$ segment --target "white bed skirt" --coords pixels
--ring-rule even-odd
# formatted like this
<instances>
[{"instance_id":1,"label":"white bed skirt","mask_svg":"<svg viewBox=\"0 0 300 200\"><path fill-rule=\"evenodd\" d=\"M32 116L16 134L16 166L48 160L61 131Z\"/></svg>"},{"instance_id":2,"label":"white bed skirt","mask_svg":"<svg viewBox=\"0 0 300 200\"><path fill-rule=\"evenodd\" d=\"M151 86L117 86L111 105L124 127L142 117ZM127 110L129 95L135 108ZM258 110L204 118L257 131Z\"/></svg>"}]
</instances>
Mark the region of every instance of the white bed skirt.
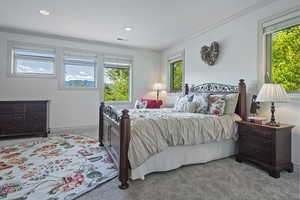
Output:
<instances>
[{"instance_id":1,"label":"white bed skirt","mask_svg":"<svg viewBox=\"0 0 300 200\"><path fill-rule=\"evenodd\" d=\"M131 179L135 180L136 179L140 179L144 180L145 176L146 175L153 172L159 172L172 170L180 167L185 165L201 163L205 163L210 161L228 157L236 153L236 142L230 139L231 140L225 140L218 142L197 145L185 146L175 146L169 147L164 151L154 155L145 162L140 166L132 170L131 171Z\"/></svg>"}]
</instances>

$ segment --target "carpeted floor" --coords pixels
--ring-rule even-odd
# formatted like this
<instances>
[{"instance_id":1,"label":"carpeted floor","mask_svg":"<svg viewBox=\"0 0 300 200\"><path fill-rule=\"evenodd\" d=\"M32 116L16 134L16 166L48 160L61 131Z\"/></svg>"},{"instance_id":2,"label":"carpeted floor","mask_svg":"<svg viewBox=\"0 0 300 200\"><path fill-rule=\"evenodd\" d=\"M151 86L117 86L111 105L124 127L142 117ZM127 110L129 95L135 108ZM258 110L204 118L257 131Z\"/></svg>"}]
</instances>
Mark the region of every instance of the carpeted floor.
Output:
<instances>
[{"instance_id":1,"label":"carpeted floor","mask_svg":"<svg viewBox=\"0 0 300 200\"><path fill-rule=\"evenodd\" d=\"M233 158L228 158L201 165L188 166L165 173L158 173L152 174L146 177L145 181L134 181L130 182L130 188L124 191L117 189L118 183L117 179L103 185L81 197L80 200L104 199L107 200L181 200L268 200L293 200L300 199L299 186L299 174L283 172L280 179L275 179L269 176L263 171L247 164L238 164Z\"/></svg>"},{"instance_id":2,"label":"carpeted floor","mask_svg":"<svg viewBox=\"0 0 300 200\"><path fill-rule=\"evenodd\" d=\"M299 172L290 173L282 172L280 179L275 179L269 176L266 172L247 163L238 163L232 158L227 158L221 160L215 161L205 164L188 166L164 173L155 173L147 176L145 181L131 181L129 189L125 190L118 189L119 182L117 178L96 188L80 197L79 200L96 200L100 199L111 200L183 200L300 200L300 179ZM73 133L96 138L97 136L96 132L87 132L84 134L81 132L73 132Z\"/></svg>"}]
</instances>

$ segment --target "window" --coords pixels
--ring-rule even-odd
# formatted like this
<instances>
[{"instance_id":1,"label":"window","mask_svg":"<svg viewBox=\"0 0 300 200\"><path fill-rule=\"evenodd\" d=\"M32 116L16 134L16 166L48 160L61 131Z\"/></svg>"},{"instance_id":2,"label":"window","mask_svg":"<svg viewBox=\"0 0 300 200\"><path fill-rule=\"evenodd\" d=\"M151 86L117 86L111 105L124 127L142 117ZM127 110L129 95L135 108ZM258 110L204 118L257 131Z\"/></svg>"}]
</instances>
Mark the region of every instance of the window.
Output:
<instances>
[{"instance_id":1,"label":"window","mask_svg":"<svg viewBox=\"0 0 300 200\"><path fill-rule=\"evenodd\" d=\"M11 69L10 73L15 75L34 76L51 76L55 75L55 51L40 50L25 48L11 48Z\"/></svg>"},{"instance_id":2,"label":"window","mask_svg":"<svg viewBox=\"0 0 300 200\"><path fill-rule=\"evenodd\" d=\"M104 56L104 101L130 101L130 77L132 62L129 58L120 58Z\"/></svg>"},{"instance_id":3,"label":"window","mask_svg":"<svg viewBox=\"0 0 300 200\"><path fill-rule=\"evenodd\" d=\"M65 88L95 88L97 87L96 74L96 63L97 57L95 56L82 56L65 53L63 61L64 69L64 82L63 84Z\"/></svg>"},{"instance_id":4,"label":"window","mask_svg":"<svg viewBox=\"0 0 300 200\"><path fill-rule=\"evenodd\" d=\"M170 66L169 73L169 84L170 92L181 92L183 87L184 82L183 77L184 79L184 67L183 54L178 54L178 55L171 57L167 60L169 60L169 68Z\"/></svg>"},{"instance_id":5,"label":"window","mask_svg":"<svg viewBox=\"0 0 300 200\"><path fill-rule=\"evenodd\" d=\"M175 92L182 91L183 77L183 61L181 60L177 61L176 61L170 64L170 70L171 74L170 75L170 88L172 92Z\"/></svg>"},{"instance_id":6,"label":"window","mask_svg":"<svg viewBox=\"0 0 300 200\"><path fill-rule=\"evenodd\" d=\"M270 82L283 84L283 85L287 92L300 92L300 25L299 23L300 17L295 18L271 25L264 28L264 31L266 35L267 47L267 53L266 51L267 59L267 65L266 82Z\"/></svg>"}]
</instances>

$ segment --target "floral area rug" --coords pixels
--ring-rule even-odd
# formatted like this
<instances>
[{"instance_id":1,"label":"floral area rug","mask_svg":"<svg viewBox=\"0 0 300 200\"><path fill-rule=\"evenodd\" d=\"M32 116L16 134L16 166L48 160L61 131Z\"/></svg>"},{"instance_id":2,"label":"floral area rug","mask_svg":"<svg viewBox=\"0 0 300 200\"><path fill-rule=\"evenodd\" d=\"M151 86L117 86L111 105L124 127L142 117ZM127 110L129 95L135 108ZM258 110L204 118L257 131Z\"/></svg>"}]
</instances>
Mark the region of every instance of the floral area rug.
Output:
<instances>
[{"instance_id":1,"label":"floral area rug","mask_svg":"<svg viewBox=\"0 0 300 200\"><path fill-rule=\"evenodd\" d=\"M103 147L99 147L97 141L84 137L66 134L59 136L52 136L48 138L36 141L30 143L18 144L0 148L0 199L19 200L67 200L74 199L84 193L91 190L100 184L109 180L117 176L118 172L111 158Z\"/></svg>"}]
</instances>

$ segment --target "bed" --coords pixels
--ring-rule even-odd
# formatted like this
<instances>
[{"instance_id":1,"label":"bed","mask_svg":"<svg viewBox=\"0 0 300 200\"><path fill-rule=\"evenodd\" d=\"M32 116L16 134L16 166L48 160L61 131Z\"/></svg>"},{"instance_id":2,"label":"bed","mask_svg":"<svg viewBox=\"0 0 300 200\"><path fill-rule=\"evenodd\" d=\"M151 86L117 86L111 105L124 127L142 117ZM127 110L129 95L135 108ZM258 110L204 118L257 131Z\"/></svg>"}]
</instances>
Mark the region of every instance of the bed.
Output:
<instances>
[{"instance_id":1,"label":"bed","mask_svg":"<svg viewBox=\"0 0 300 200\"><path fill-rule=\"evenodd\" d=\"M242 78L237 86L215 83L207 83L199 85L191 85L185 84L184 95L204 93L217 94L238 94L238 99L235 110L235 114L220 116L205 116L200 114L190 113L179 113L175 112L171 109L143 110L129 110L125 109L120 112L107 105L102 102L99 111L99 145L105 146L119 170L120 189L125 189L129 187L128 179L144 179L144 175L154 172L172 170L184 165L203 163L233 155L236 151L236 136L232 133L237 133L235 121L237 120L246 119L246 85Z\"/></svg>"}]
</instances>

